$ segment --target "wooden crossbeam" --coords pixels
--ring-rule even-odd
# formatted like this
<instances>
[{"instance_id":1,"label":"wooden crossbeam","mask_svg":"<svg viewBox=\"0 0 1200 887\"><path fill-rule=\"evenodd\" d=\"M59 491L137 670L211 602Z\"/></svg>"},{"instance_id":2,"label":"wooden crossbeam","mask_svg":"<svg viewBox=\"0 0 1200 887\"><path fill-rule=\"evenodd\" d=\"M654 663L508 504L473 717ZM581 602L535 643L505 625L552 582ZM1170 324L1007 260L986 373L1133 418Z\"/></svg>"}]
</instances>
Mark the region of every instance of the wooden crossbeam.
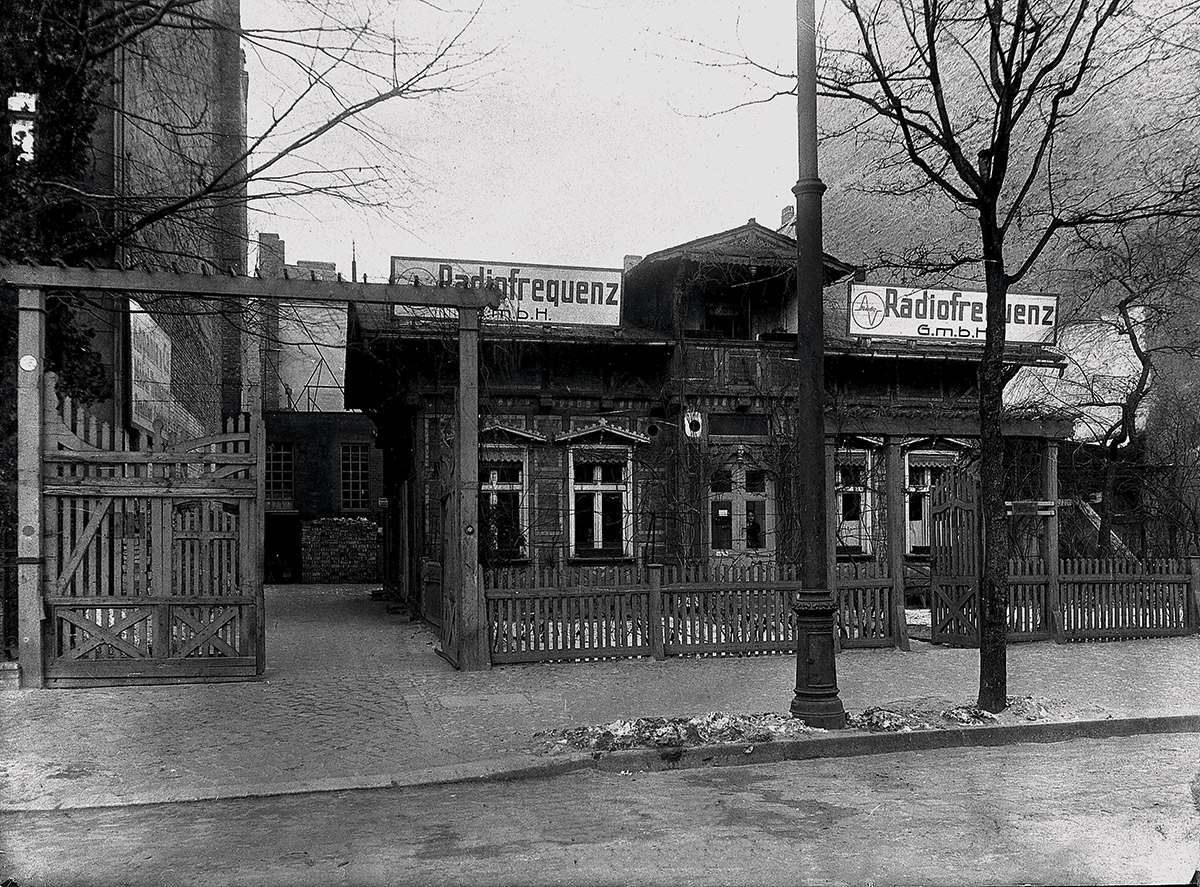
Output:
<instances>
[{"instance_id":1,"label":"wooden crossbeam","mask_svg":"<svg viewBox=\"0 0 1200 887\"><path fill-rule=\"evenodd\" d=\"M79 659L100 645L107 644L135 659L146 659L146 652L119 637L120 633L151 616L153 611L142 608L134 608L134 613L109 628L104 627L73 610L67 609L59 609L56 614L59 618L72 624L89 633L90 637L86 643L73 648L69 651L71 659Z\"/></svg>"},{"instance_id":2,"label":"wooden crossbeam","mask_svg":"<svg viewBox=\"0 0 1200 887\"><path fill-rule=\"evenodd\" d=\"M73 577L93 539L98 531L114 500L111 496L96 500L96 506L89 517L88 521L69 555L58 576L53 578L53 588L56 593L60 593Z\"/></svg>"},{"instance_id":3,"label":"wooden crossbeam","mask_svg":"<svg viewBox=\"0 0 1200 887\"><path fill-rule=\"evenodd\" d=\"M41 289L72 289L165 295L196 298L255 298L292 302L349 302L391 305L395 304L462 309L499 308L503 295L496 289L469 289L461 286L447 287L317 280L267 279L239 275L180 273L156 271L95 269L29 265L0 265L0 281L18 288Z\"/></svg>"},{"instance_id":4,"label":"wooden crossbeam","mask_svg":"<svg viewBox=\"0 0 1200 887\"><path fill-rule=\"evenodd\" d=\"M177 610L172 614L175 619L185 624L193 630L194 634L188 643L187 647L174 655L178 657L186 657L206 643L210 643L229 656L239 656L238 652L222 639L215 634L237 615L237 609L230 607L219 617L214 617L209 623L201 623L193 619L185 612Z\"/></svg>"}]
</instances>

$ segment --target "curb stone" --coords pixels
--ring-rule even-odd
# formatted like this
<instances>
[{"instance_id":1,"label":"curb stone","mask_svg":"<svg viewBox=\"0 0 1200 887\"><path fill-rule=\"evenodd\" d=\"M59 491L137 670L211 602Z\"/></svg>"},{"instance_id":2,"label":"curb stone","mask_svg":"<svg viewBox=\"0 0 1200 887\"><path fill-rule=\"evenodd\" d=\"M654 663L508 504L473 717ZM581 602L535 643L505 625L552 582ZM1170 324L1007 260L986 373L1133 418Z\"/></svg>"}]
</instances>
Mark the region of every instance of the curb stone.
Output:
<instances>
[{"instance_id":1,"label":"curb stone","mask_svg":"<svg viewBox=\"0 0 1200 887\"><path fill-rule=\"evenodd\" d=\"M0 803L0 814L120 807L242 799L344 791L418 787L545 778L588 769L604 772L649 772L907 752L957 748L992 747L1023 743L1049 743L1085 739L1104 739L1146 734L1200 733L1200 715L1161 716L983 726L885 732L817 733L808 738L780 740L754 745L738 743L597 752L578 750L552 756L528 753L492 759L420 769L398 774L382 774L224 786L189 792L147 792L133 799L96 794L79 804L11 805Z\"/></svg>"}]
</instances>

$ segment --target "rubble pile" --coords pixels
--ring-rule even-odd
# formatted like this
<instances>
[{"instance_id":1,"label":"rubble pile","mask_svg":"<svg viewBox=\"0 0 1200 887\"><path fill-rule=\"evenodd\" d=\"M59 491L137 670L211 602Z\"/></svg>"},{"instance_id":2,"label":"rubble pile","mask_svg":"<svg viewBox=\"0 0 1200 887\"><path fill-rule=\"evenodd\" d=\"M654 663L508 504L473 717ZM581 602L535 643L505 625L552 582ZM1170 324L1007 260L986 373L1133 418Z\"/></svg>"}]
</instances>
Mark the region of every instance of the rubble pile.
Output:
<instances>
[{"instance_id":1,"label":"rubble pile","mask_svg":"<svg viewBox=\"0 0 1200 887\"><path fill-rule=\"evenodd\" d=\"M634 720L620 720L604 725L584 726L534 734L543 751L574 749L594 751L606 751L636 748L664 748L729 743L756 744L821 732L790 716L772 713L753 715L731 715L720 712L712 712L689 718L641 718Z\"/></svg>"}]
</instances>

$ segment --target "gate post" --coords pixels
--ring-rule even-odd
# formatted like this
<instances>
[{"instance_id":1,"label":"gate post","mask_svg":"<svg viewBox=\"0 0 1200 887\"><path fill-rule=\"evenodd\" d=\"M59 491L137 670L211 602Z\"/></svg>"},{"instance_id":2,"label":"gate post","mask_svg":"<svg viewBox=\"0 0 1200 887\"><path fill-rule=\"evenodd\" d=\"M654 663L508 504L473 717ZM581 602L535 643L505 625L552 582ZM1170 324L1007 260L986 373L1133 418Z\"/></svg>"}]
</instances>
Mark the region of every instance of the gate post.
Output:
<instances>
[{"instance_id":1,"label":"gate post","mask_svg":"<svg viewBox=\"0 0 1200 887\"><path fill-rule=\"evenodd\" d=\"M1046 441L1043 457L1043 491L1046 499L1053 503L1053 510L1047 517L1044 556L1046 570L1046 613L1054 639L1058 643L1066 643L1060 583L1058 493L1058 446L1056 442Z\"/></svg>"},{"instance_id":2,"label":"gate post","mask_svg":"<svg viewBox=\"0 0 1200 887\"><path fill-rule=\"evenodd\" d=\"M1186 603L1185 624L1190 635L1200 629L1200 556L1188 556L1187 560L1188 582L1186 593Z\"/></svg>"},{"instance_id":3,"label":"gate post","mask_svg":"<svg viewBox=\"0 0 1200 887\"><path fill-rule=\"evenodd\" d=\"M892 581L892 607L893 639L896 647L903 651L910 651L910 644L906 621L906 592L904 572L904 556L906 545L904 486L904 462L899 440L893 437L884 437L885 461L886 511L889 567Z\"/></svg>"},{"instance_id":4,"label":"gate post","mask_svg":"<svg viewBox=\"0 0 1200 887\"><path fill-rule=\"evenodd\" d=\"M456 434L457 486L455 494L458 506L456 512L457 525L453 529L459 541L457 546L459 586L459 666L466 671L488 670L491 666L488 622L478 555L478 456L478 409L480 309L459 307L459 390Z\"/></svg>"},{"instance_id":5,"label":"gate post","mask_svg":"<svg viewBox=\"0 0 1200 887\"><path fill-rule=\"evenodd\" d=\"M651 651L654 659L660 661L665 660L665 623L662 605L662 585L663 565L657 564L650 564L647 568L649 576L649 592L648 617Z\"/></svg>"},{"instance_id":6,"label":"gate post","mask_svg":"<svg viewBox=\"0 0 1200 887\"><path fill-rule=\"evenodd\" d=\"M19 288L18 293L17 439L17 571L18 605L17 621L19 644L20 686L27 688L44 687L43 529L41 452L44 429L43 403L45 307L43 290L39 288Z\"/></svg>"}]
</instances>

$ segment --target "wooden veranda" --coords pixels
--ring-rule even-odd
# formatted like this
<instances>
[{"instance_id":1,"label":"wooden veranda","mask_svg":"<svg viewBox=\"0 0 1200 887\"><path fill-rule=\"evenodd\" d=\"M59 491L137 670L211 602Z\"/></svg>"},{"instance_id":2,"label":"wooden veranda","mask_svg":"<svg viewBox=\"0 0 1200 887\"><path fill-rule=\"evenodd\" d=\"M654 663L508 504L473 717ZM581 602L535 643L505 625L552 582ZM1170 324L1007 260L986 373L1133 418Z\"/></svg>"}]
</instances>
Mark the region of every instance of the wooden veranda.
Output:
<instances>
[{"instance_id":1,"label":"wooden veranda","mask_svg":"<svg viewBox=\"0 0 1200 887\"><path fill-rule=\"evenodd\" d=\"M454 615L443 636L443 654L462 669L484 669L490 664L477 545L478 471L477 448L479 312L499 306L501 295L495 290L198 274L142 270L106 270L10 265L0 267L0 284L17 289L19 316L17 363L17 527L18 644L22 686L248 678L264 669L262 523L264 496L261 384L252 371L244 389L247 414L232 419L223 432L194 440L161 441L146 451L129 451L122 431L83 418L66 402L61 411L45 368L45 303L47 290L148 294L246 306L263 299L303 303L353 302L452 309L458 312L460 366L454 496L444 611Z\"/></svg>"}]
</instances>

